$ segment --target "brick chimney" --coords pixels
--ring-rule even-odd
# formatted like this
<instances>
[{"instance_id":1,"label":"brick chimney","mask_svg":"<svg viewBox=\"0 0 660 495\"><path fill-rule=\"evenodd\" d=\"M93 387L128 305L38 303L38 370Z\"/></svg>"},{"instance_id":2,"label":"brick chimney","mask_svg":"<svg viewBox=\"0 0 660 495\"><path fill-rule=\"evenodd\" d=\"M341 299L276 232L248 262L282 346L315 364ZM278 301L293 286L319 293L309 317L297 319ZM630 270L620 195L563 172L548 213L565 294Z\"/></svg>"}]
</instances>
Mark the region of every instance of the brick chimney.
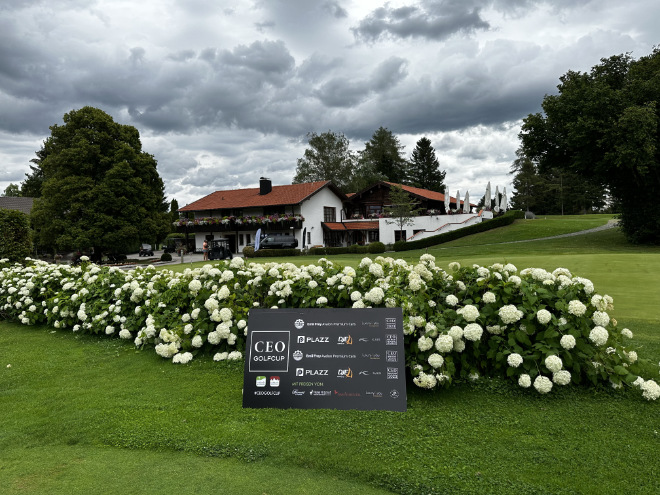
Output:
<instances>
[{"instance_id":1,"label":"brick chimney","mask_svg":"<svg viewBox=\"0 0 660 495\"><path fill-rule=\"evenodd\" d=\"M270 179L261 176L260 181L260 195L265 195L271 192L272 190L272 184Z\"/></svg>"}]
</instances>

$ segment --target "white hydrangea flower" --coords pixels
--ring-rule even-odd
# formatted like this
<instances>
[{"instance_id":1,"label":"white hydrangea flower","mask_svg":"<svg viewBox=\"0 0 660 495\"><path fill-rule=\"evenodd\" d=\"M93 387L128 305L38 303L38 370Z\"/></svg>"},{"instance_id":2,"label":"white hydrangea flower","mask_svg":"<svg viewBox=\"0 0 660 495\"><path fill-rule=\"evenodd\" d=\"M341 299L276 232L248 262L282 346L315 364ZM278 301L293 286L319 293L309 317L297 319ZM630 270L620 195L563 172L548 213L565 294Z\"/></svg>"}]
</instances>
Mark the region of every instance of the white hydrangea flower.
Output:
<instances>
[{"instance_id":1,"label":"white hydrangea flower","mask_svg":"<svg viewBox=\"0 0 660 495\"><path fill-rule=\"evenodd\" d=\"M565 370L560 370L553 373L553 377L552 381L558 385L566 385L570 384L571 380L571 375L569 371Z\"/></svg>"},{"instance_id":2,"label":"white hydrangea flower","mask_svg":"<svg viewBox=\"0 0 660 495\"><path fill-rule=\"evenodd\" d=\"M545 309L542 309L537 312L537 319L540 323L545 325L546 324L550 322L552 316L550 312Z\"/></svg>"},{"instance_id":3,"label":"white hydrangea flower","mask_svg":"<svg viewBox=\"0 0 660 495\"><path fill-rule=\"evenodd\" d=\"M475 372L473 372L468 375L468 379L472 381L477 381L480 377L479 373Z\"/></svg>"},{"instance_id":4,"label":"white hydrangea flower","mask_svg":"<svg viewBox=\"0 0 660 495\"><path fill-rule=\"evenodd\" d=\"M446 304L453 307L457 305L459 301L458 298L454 295L453 294L449 294L445 299Z\"/></svg>"},{"instance_id":5,"label":"white hydrangea flower","mask_svg":"<svg viewBox=\"0 0 660 495\"><path fill-rule=\"evenodd\" d=\"M547 377L540 375L538 375L534 381L533 385L536 390L540 393L544 394L550 392L552 388L552 381Z\"/></svg>"},{"instance_id":6,"label":"white hydrangea flower","mask_svg":"<svg viewBox=\"0 0 660 495\"><path fill-rule=\"evenodd\" d=\"M197 335L193 337L192 342L192 346L198 348L202 346L203 344L203 338L199 335Z\"/></svg>"},{"instance_id":7,"label":"white hydrangea flower","mask_svg":"<svg viewBox=\"0 0 660 495\"><path fill-rule=\"evenodd\" d=\"M517 353L511 353L507 358L507 362L509 366L516 368L520 366L523 362L523 359L521 355Z\"/></svg>"},{"instance_id":8,"label":"white hydrangea flower","mask_svg":"<svg viewBox=\"0 0 660 495\"><path fill-rule=\"evenodd\" d=\"M577 300L573 300L569 302L568 307L568 312L573 315L579 317L583 315L586 311L586 307L581 301Z\"/></svg>"},{"instance_id":9,"label":"white hydrangea flower","mask_svg":"<svg viewBox=\"0 0 660 495\"><path fill-rule=\"evenodd\" d=\"M609 337L609 334L606 329L600 326L595 326L591 331L589 335L589 339L597 346L601 346L605 345Z\"/></svg>"},{"instance_id":10,"label":"white hydrangea flower","mask_svg":"<svg viewBox=\"0 0 660 495\"><path fill-rule=\"evenodd\" d=\"M657 400L660 396L660 386L653 380L648 380L641 384L640 388L642 391L642 395L645 399L650 400Z\"/></svg>"},{"instance_id":11,"label":"white hydrangea flower","mask_svg":"<svg viewBox=\"0 0 660 495\"><path fill-rule=\"evenodd\" d=\"M366 307L363 301L362 300L358 300L353 303L352 308L354 308L361 309Z\"/></svg>"},{"instance_id":12,"label":"white hydrangea flower","mask_svg":"<svg viewBox=\"0 0 660 495\"><path fill-rule=\"evenodd\" d=\"M449 335L440 335L435 342L435 347L438 352L443 353L447 353L452 351L454 346L454 339Z\"/></svg>"},{"instance_id":13,"label":"white hydrangea flower","mask_svg":"<svg viewBox=\"0 0 660 495\"><path fill-rule=\"evenodd\" d=\"M560 344L564 349L569 350L575 347L576 343L576 339L571 335L567 334L562 336L560 340Z\"/></svg>"},{"instance_id":14,"label":"white hydrangea flower","mask_svg":"<svg viewBox=\"0 0 660 495\"><path fill-rule=\"evenodd\" d=\"M555 355L551 355L546 358L544 362L546 367L552 372L556 372L562 369L563 363L560 357Z\"/></svg>"},{"instance_id":15,"label":"white hydrangea flower","mask_svg":"<svg viewBox=\"0 0 660 495\"><path fill-rule=\"evenodd\" d=\"M508 281L512 283L517 287L518 287L521 285L522 281L520 277L515 275L513 275L508 278Z\"/></svg>"},{"instance_id":16,"label":"white hydrangea flower","mask_svg":"<svg viewBox=\"0 0 660 495\"><path fill-rule=\"evenodd\" d=\"M223 352L219 353L216 353L213 358L214 361L221 361L226 360L228 356L228 352Z\"/></svg>"},{"instance_id":17,"label":"white hydrangea flower","mask_svg":"<svg viewBox=\"0 0 660 495\"><path fill-rule=\"evenodd\" d=\"M633 333L628 328L624 328L623 330L622 328L621 335L624 337L631 339L633 338Z\"/></svg>"},{"instance_id":18,"label":"white hydrangea flower","mask_svg":"<svg viewBox=\"0 0 660 495\"><path fill-rule=\"evenodd\" d=\"M508 324L514 323L520 320L523 316L523 312L519 310L513 305L505 305L499 309L498 314L503 323Z\"/></svg>"},{"instance_id":19,"label":"white hydrangea flower","mask_svg":"<svg viewBox=\"0 0 660 495\"><path fill-rule=\"evenodd\" d=\"M636 351L630 351L626 353L624 352L627 358L630 363L634 363L637 361L638 357Z\"/></svg>"},{"instance_id":20,"label":"white hydrangea flower","mask_svg":"<svg viewBox=\"0 0 660 495\"><path fill-rule=\"evenodd\" d=\"M454 345L453 350L456 352L460 353L464 351L466 346L465 342L461 339L457 340L454 340Z\"/></svg>"},{"instance_id":21,"label":"white hydrangea flower","mask_svg":"<svg viewBox=\"0 0 660 495\"><path fill-rule=\"evenodd\" d=\"M595 311L592 316L592 320L595 325L604 327L608 325L610 321L609 315L605 312L601 311Z\"/></svg>"},{"instance_id":22,"label":"white hydrangea flower","mask_svg":"<svg viewBox=\"0 0 660 495\"><path fill-rule=\"evenodd\" d=\"M463 335L463 328L455 325L450 328L448 332L448 335L452 337L453 340L458 340L462 339Z\"/></svg>"},{"instance_id":23,"label":"white hydrangea flower","mask_svg":"<svg viewBox=\"0 0 660 495\"><path fill-rule=\"evenodd\" d=\"M496 297L494 293L490 291L487 291L483 296L482 298L483 302L488 304L495 303L496 301Z\"/></svg>"},{"instance_id":24,"label":"white hydrangea flower","mask_svg":"<svg viewBox=\"0 0 660 495\"><path fill-rule=\"evenodd\" d=\"M430 389L434 388L437 384L437 380L433 374L426 374L421 371L417 377L413 378L413 382L420 388Z\"/></svg>"},{"instance_id":25,"label":"white hydrangea flower","mask_svg":"<svg viewBox=\"0 0 660 495\"><path fill-rule=\"evenodd\" d=\"M379 287L374 287L365 294L364 299L375 304L380 304L385 296L384 291ZM375 266L374 264L370 266ZM376 265L379 266L381 265Z\"/></svg>"},{"instance_id":26,"label":"white hydrangea flower","mask_svg":"<svg viewBox=\"0 0 660 495\"><path fill-rule=\"evenodd\" d=\"M423 336L418 339L418 349L422 352L424 352L431 349L432 348L434 344L433 339L430 338L425 336Z\"/></svg>"},{"instance_id":27,"label":"white hydrangea flower","mask_svg":"<svg viewBox=\"0 0 660 495\"><path fill-rule=\"evenodd\" d=\"M193 359L193 355L189 352L185 352L183 353L179 353L174 356L172 360L173 363L178 364L186 364L192 360Z\"/></svg>"},{"instance_id":28,"label":"white hydrangea flower","mask_svg":"<svg viewBox=\"0 0 660 495\"><path fill-rule=\"evenodd\" d=\"M200 281L196 279L193 279L189 284L189 290L193 293L197 293L202 287L202 285Z\"/></svg>"},{"instance_id":29,"label":"white hydrangea flower","mask_svg":"<svg viewBox=\"0 0 660 495\"><path fill-rule=\"evenodd\" d=\"M361 293L358 291L353 291L350 296L350 297L352 301L357 301L361 299L362 297Z\"/></svg>"},{"instance_id":30,"label":"white hydrangea flower","mask_svg":"<svg viewBox=\"0 0 660 495\"><path fill-rule=\"evenodd\" d=\"M466 321L470 322L474 322L480 316L479 310L475 306L471 305L465 305L465 306L457 310L456 313L461 315Z\"/></svg>"},{"instance_id":31,"label":"white hydrangea flower","mask_svg":"<svg viewBox=\"0 0 660 495\"><path fill-rule=\"evenodd\" d=\"M440 354L434 353L430 355L428 359L428 363L435 369L442 367L444 363L444 359Z\"/></svg>"},{"instance_id":32,"label":"white hydrangea flower","mask_svg":"<svg viewBox=\"0 0 660 495\"><path fill-rule=\"evenodd\" d=\"M234 361L242 359L242 353L239 351L233 351L229 353L227 357L227 360Z\"/></svg>"},{"instance_id":33,"label":"white hydrangea flower","mask_svg":"<svg viewBox=\"0 0 660 495\"><path fill-rule=\"evenodd\" d=\"M531 378L529 374L523 374L519 376L518 384L523 388L529 388L531 385Z\"/></svg>"},{"instance_id":34,"label":"white hydrangea flower","mask_svg":"<svg viewBox=\"0 0 660 495\"><path fill-rule=\"evenodd\" d=\"M450 270L454 271L458 271L461 267L460 263L456 262L450 262L448 266Z\"/></svg>"},{"instance_id":35,"label":"white hydrangea flower","mask_svg":"<svg viewBox=\"0 0 660 495\"><path fill-rule=\"evenodd\" d=\"M471 341L478 341L481 337L483 333L483 329L479 324L475 323L469 323L464 329L463 334L464 338Z\"/></svg>"}]
</instances>

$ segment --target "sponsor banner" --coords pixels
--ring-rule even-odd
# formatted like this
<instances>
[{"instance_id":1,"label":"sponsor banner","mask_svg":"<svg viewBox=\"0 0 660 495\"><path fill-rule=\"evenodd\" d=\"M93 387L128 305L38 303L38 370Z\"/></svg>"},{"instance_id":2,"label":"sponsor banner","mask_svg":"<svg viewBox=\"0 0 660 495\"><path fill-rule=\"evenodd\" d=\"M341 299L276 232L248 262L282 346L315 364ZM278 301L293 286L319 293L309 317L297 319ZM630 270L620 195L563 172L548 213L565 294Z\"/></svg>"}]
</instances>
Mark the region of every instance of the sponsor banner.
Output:
<instances>
[{"instance_id":1,"label":"sponsor banner","mask_svg":"<svg viewBox=\"0 0 660 495\"><path fill-rule=\"evenodd\" d=\"M243 407L252 408L346 409L406 411L405 360L403 342L403 321L401 308L351 309L253 309L249 311L244 378Z\"/></svg>"}]
</instances>

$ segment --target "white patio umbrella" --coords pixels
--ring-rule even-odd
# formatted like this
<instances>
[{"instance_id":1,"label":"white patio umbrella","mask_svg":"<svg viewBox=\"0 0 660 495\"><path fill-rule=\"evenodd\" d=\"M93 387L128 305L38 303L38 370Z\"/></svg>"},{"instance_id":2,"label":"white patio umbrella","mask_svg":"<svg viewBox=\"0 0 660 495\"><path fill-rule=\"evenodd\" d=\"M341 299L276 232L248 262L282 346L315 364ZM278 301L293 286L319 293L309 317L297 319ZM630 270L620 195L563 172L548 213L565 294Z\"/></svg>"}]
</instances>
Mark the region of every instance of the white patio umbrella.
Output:
<instances>
[{"instance_id":1,"label":"white patio umbrella","mask_svg":"<svg viewBox=\"0 0 660 495\"><path fill-rule=\"evenodd\" d=\"M456 208L457 212L460 212L461 208L460 203L460 190L457 190L456 197Z\"/></svg>"},{"instance_id":2,"label":"white patio umbrella","mask_svg":"<svg viewBox=\"0 0 660 495\"><path fill-rule=\"evenodd\" d=\"M500 209L502 212L506 212L507 206L507 200L506 191L506 187L503 188L502 199L500 205Z\"/></svg>"},{"instance_id":3,"label":"white patio umbrella","mask_svg":"<svg viewBox=\"0 0 660 495\"><path fill-rule=\"evenodd\" d=\"M469 191L467 191L465 195L464 202L463 212L466 213L470 213L471 211L469 200Z\"/></svg>"},{"instance_id":4,"label":"white patio umbrella","mask_svg":"<svg viewBox=\"0 0 660 495\"><path fill-rule=\"evenodd\" d=\"M496 186L495 190L494 201L494 207L497 207L499 210L499 200L500 202L499 195L499 186Z\"/></svg>"},{"instance_id":5,"label":"white patio umbrella","mask_svg":"<svg viewBox=\"0 0 660 495\"><path fill-rule=\"evenodd\" d=\"M444 195L446 196L444 198L445 214L448 214L450 210L450 196L448 186L446 186Z\"/></svg>"},{"instance_id":6,"label":"white patio umbrella","mask_svg":"<svg viewBox=\"0 0 660 495\"><path fill-rule=\"evenodd\" d=\"M491 205L491 185L490 180L487 185L486 191L484 199L484 208L486 209L490 209Z\"/></svg>"}]
</instances>

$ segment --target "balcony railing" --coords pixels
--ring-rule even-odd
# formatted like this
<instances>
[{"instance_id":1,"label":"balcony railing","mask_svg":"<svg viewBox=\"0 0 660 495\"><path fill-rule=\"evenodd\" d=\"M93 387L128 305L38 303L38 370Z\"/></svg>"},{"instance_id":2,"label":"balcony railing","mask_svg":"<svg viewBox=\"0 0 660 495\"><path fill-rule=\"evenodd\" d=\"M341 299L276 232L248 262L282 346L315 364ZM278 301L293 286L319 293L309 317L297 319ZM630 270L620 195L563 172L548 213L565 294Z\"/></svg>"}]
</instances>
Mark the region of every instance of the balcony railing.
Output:
<instances>
[{"instance_id":1,"label":"balcony railing","mask_svg":"<svg viewBox=\"0 0 660 495\"><path fill-rule=\"evenodd\" d=\"M267 215L263 216L243 216L237 217L233 216L221 217L207 217L192 219L181 219L172 223L177 232L206 232L210 231L215 232L243 230L249 230L261 228L270 229L279 229L302 228L302 223L305 218L301 215Z\"/></svg>"}]
</instances>

